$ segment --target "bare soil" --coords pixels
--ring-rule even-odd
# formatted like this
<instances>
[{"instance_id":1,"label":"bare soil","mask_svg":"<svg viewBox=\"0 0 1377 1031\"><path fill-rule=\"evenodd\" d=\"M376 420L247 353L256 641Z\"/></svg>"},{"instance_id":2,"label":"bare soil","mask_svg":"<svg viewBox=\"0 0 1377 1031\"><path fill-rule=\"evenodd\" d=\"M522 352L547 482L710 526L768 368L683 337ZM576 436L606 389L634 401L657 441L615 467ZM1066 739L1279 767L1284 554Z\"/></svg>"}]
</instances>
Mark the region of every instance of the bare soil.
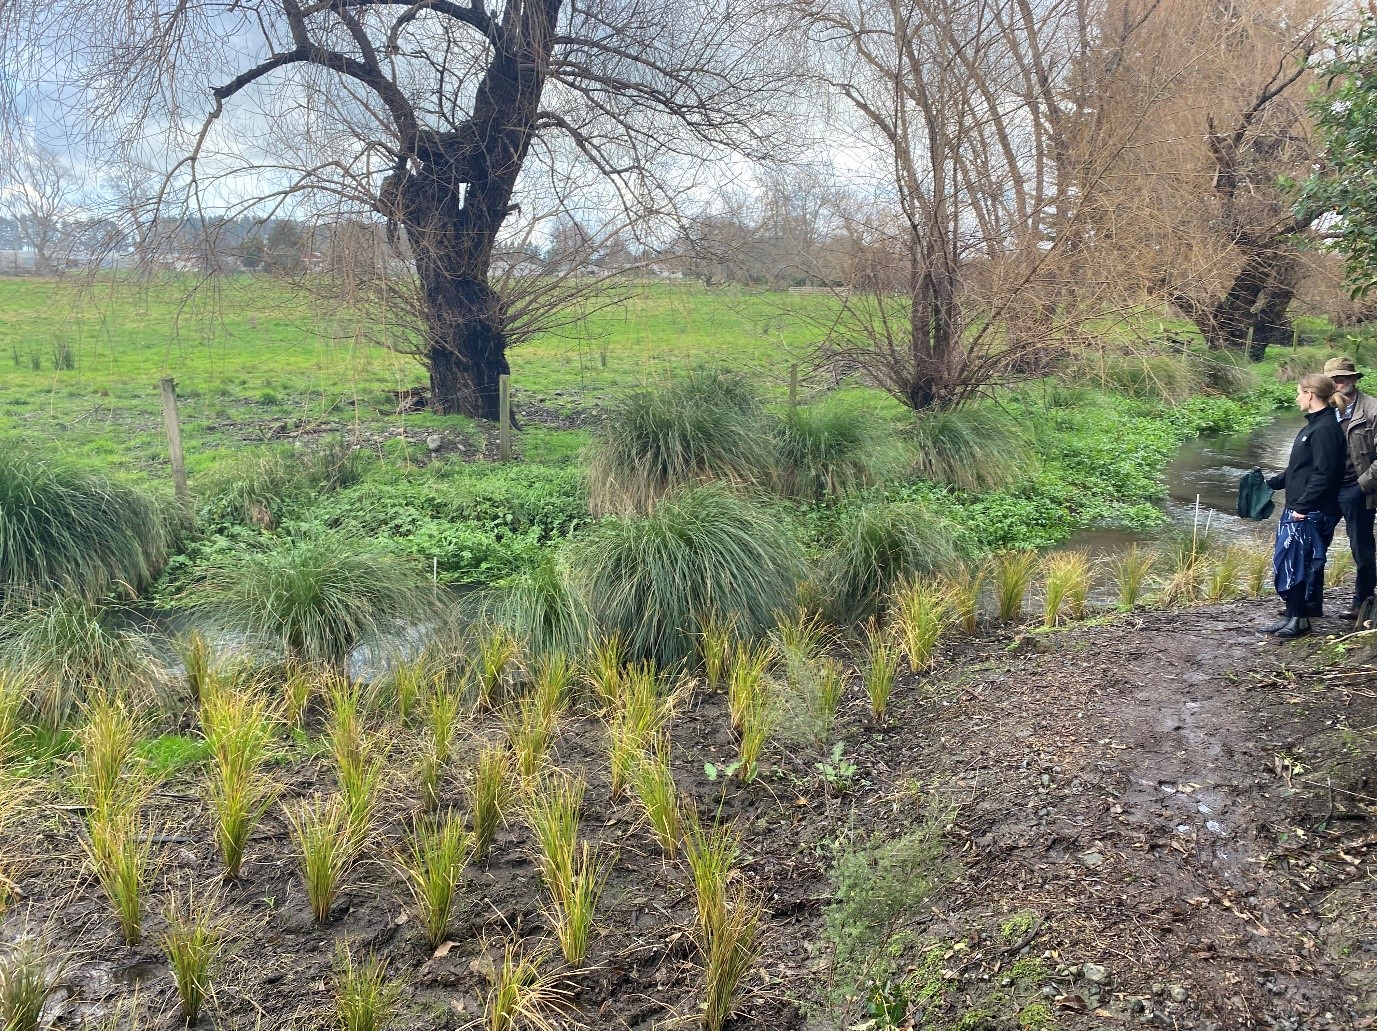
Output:
<instances>
[{"instance_id":1,"label":"bare soil","mask_svg":"<svg viewBox=\"0 0 1377 1031\"><path fill-rule=\"evenodd\" d=\"M873 725L855 685L836 729L858 771L850 791L828 790L810 747L775 747L764 775L750 786L707 777L704 762L726 765L734 751L722 696L699 693L673 727L675 775L702 812L736 820L748 842L742 875L764 895L770 934L733 1028L849 1027L863 1018L857 1007L836 1015L817 1005L829 977L829 949L820 940L836 840L847 835L898 835L923 815L947 814L946 850L953 876L911 920L910 973L939 981L907 1015L912 1027L1365 1028L1377 1014L1377 789L1377 683L1359 646L1340 657L1318 637L1290 644L1268 641L1255 629L1273 618L1274 603L1246 603L1120 616L1040 635L995 628L974 640L951 639L935 672L898 685L888 724ZM500 833L488 865L471 867L450 943L434 954L425 946L390 858L414 806L404 731L391 733L397 778L372 857L358 866L326 926L311 920L284 820L276 809L263 821L242 880L219 889L233 944L218 976L213 1021L218 1028L329 1027L336 945L378 952L405 986L397 1028L446 1029L477 1022L503 939L516 934L530 950L550 940L529 834L517 818ZM126 947L81 857L81 813L56 785L31 802L8 846L22 856L18 899L0 925L4 939L41 932L64 959L61 983L47 1010L54 1027L175 1026L175 991L158 943L166 889L220 885L195 769L166 784L155 798L160 887L148 898L145 945ZM600 933L588 964L563 974L578 1025L599 1029L694 1026L699 1012L703 968L691 935L693 900L685 871L657 847L633 802L609 801L600 723L571 717L563 727L555 760L589 779L582 830L618 855L599 913ZM325 759L302 749L280 775L287 799L334 787ZM1322 633L1343 633L1344 624L1324 620Z\"/></svg>"}]
</instances>

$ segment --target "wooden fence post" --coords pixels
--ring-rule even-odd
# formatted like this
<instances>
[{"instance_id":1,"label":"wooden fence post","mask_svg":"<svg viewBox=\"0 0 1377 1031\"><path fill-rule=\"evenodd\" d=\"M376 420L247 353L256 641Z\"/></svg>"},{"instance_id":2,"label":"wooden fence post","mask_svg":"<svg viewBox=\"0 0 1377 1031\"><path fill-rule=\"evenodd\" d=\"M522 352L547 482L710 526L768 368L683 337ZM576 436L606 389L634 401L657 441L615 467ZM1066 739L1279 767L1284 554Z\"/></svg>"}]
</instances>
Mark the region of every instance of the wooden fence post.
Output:
<instances>
[{"instance_id":1,"label":"wooden fence post","mask_svg":"<svg viewBox=\"0 0 1377 1031\"><path fill-rule=\"evenodd\" d=\"M175 494L179 502L185 507L190 503L189 493L180 428L175 379L168 377L160 380L162 406L165 426L169 444Z\"/></svg>"},{"instance_id":2,"label":"wooden fence post","mask_svg":"<svg viewBox=\"0 0 1377 1031\"><path fill-rule=\"evenodd\" d=\"M508 374L502 374L499 378L499 459L504 462L511 461L512 457L510 421L510 378Z\"/></svg>"}]
</instances>

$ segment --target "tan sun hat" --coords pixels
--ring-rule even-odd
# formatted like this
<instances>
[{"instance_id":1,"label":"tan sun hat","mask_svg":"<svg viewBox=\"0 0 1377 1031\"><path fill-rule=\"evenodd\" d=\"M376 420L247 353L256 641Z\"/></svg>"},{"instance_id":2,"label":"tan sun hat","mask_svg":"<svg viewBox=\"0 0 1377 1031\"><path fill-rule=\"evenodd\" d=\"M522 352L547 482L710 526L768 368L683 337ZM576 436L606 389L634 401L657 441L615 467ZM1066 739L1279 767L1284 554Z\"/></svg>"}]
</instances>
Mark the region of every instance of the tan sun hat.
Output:
<instances>
[{"instance_id":1,"label":"tan sun hat","mask_svg":"<svg viewBox=\"0 0 1377 1031\"><path fill-rule=\"evenodd\" d=\"M1362 373L1358 372L1352 359L1346 356L1340 356L1329 360L1325 363L1323 374L1332 378L1338 376L1350 376L1356 379L1362 378Z\"/></svg>"}]
</instances>

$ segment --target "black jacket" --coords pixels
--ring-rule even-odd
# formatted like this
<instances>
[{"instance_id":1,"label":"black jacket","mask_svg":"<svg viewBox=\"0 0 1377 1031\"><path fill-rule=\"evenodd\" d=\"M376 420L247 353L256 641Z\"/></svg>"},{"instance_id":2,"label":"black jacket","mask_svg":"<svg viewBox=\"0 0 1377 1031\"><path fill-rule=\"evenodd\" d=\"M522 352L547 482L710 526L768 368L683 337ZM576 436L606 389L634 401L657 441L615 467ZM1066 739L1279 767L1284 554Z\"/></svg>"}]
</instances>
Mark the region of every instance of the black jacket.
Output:
<instances>
[{"instance_id":1,"label":"black jacket","mask_svg":"<svg viewBox=\"0 0 1377 1031\"><path fill-rule=\"evenodd\" d=\"M1285 488L1285 506L1296 512L1306 514L1317 511L1336 517L1340 516L1338 497L1344 474L1346 459L1345 437L1332 408L1326 407L1319 411L1306 414L1306 424L1295 438L1286 472L1268 478L1268 485L1276 489Z\"/></svg>"}]
</instances>

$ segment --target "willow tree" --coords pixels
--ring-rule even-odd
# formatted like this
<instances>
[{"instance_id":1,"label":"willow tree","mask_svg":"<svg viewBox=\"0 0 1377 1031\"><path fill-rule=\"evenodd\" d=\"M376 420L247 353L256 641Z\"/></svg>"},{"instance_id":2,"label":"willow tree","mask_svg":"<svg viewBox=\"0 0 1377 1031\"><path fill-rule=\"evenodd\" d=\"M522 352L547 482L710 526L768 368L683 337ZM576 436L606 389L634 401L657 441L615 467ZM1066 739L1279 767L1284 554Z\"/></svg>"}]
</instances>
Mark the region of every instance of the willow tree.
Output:
<instances>
[{"instance_id":1,"label":"willow tree","mask_svg":"<svg viewBox=\"0 0 1377 1031\"><path fill-rule=\"evenodd\" d=\"M493 251L515 221L597 193L596 204L641 216L688 186L686 165L760 131L761 58L768 50L738 9L694 0L669 4L648 0L192 0L110 6L97 0L18 0L0 8L6 59L0 78L10 115L63 123L95 152L163 150L182 159L171 167L165 197L183 195L196 210L229 206L291 212L306 194L331 197L386 221L395 255L411 267L418 320L418 351L429 370L434 408L441 412L493 417L513 331L559 300L546 289L508 297L496 286Z\"/></svg>"}]
</instances>

